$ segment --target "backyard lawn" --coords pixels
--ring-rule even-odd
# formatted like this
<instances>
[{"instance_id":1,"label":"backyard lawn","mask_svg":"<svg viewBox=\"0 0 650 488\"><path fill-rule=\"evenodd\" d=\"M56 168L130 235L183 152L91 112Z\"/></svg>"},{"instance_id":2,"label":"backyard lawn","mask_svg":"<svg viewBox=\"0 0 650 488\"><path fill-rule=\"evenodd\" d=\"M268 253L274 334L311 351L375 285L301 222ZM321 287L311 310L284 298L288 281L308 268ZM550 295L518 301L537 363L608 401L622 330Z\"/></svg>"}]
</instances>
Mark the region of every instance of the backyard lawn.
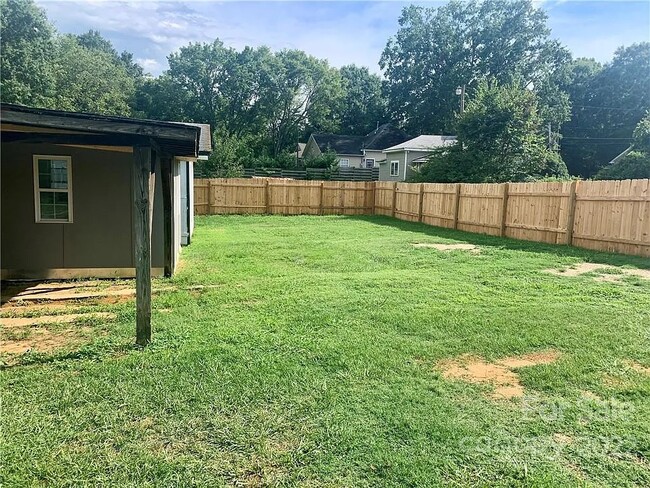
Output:
<instances>
[{"instance_id":1,"label":"backyard lawn","mask_svg":"<svg viewBox=\"0 0 650 488\"><path fill-rule=\"evenodd\" d=\"M650 260L457 232L380 217L300 216L214 216L198 218L193 244L183 250L181 267L174 278L154 280L154 342L143 351L133 347L135 313L133 299L76 303L77 307L116 314L76 323L83 338L44 353L2 354L1 478L2 486L550 486L650 486L650 279L634 270L650 270ZM4 341L24 339L41 327L54 334L71 325L55 324L22 329L2 327ZM3 316L67 313L64 308L3 308ZM438 250L433 244L471 244L464 249ZM575 270L559 271L582 262L606 265Z\"/></svg>"}]
</instances>

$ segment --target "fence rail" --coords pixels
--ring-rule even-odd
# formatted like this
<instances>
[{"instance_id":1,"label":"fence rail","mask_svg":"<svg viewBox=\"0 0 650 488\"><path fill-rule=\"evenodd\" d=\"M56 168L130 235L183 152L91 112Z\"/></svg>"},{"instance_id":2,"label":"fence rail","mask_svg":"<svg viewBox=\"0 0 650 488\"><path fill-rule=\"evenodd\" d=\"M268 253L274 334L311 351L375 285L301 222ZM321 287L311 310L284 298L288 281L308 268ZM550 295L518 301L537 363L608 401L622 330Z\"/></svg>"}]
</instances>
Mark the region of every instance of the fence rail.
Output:
<instances>
[{"instance_id":1,"label":"fence rail","mask_svg":"<svg viewBox=\"0 0 650 488\"><path fill-rule=\"evenodd\" d=\"M338 168L333 170L322 168L308 168L301 170L293 169L271 168L244 168L242 177L247 178L261 178L265 177L274 178L288 178L300 180L317 180L340 181L377 181L379 178L379 168ZM208 175L201 175L202 178Z\"/></svg>"},{"instance_id":2,"label":"fence rail","mask_svg":"<svg viewBox=\"0 0 650 488\"><path fill-rule=\"evenodd\" d=\"M399 219L473 232L555 244L567 244L590 249L616 252L650 257L650 180L588 181L487 184L463 184L330 181L302 181L272 178L236 179L195 179L195 214L299 214L388 215Z\"/></svg>"}]
</instances>

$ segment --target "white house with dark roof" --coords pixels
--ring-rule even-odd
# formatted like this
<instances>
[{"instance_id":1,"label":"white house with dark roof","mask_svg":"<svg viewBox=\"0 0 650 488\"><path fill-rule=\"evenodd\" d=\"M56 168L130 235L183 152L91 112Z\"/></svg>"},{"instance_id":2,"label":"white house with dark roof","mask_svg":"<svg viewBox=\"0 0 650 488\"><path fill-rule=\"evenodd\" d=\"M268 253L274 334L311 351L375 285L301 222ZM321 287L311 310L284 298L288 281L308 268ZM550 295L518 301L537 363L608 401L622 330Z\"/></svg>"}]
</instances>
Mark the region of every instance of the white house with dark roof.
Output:
<instances>
[{"instance_id":1,"label":"white house with dark roof","mask_svg":"<svg viewBox=\"0 0 650 488\"><path fill-rule=\"evenodd\" d=\"M386 156L381 152L386 148L401 143L409 138L403 131L388 124L383 124L375 130L364 136L350 135L342 135L326 133L315 133L310 136L303 151L303 158L316 157L328 151L335 151L339 160L339 166L343 168L378 168Z\"/></svg>"},{"instance_id":2,"label":"white house with dark roof","mask_svg":"<svg viewBox=\"0 0 650 488\"><path fill-rule=\"evenodd\" d=\"M425 162L433 149L454 144L456 141L456 136L436 135L421 135L387 148L382 151L384 157L380 167L379 181L405 181L413 172L412 167L416 167Z\"/></svg>"}]
</instances>

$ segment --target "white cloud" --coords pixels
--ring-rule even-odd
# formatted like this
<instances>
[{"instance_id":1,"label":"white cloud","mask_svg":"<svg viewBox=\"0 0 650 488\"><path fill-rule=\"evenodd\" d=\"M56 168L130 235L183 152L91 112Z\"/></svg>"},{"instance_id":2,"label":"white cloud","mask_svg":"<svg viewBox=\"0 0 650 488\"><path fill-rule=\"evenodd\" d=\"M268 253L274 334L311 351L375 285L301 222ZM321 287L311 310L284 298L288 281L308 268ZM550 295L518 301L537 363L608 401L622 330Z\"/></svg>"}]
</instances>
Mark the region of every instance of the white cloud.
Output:
<instances>
[{"instance_id":1,"label":"white cloud","mask_svg":"<svg viewBox=\"0 0 650 488\"><path fill-rule=\"evenodd\" d=\"M158 72L160 71L160 63L156 59L150 58L136 58L136 62L143 68L145 72L149 73Z\"/></svg>"},{"instance_id":2,"label":"white cloud","mask_svg":"<svg viewBox=\"0 0 650 488\"><path fill-rule=\"evenodd\" d=\"M167 68L166 56L191 42L210 42L217 38L235 48L266 45L275 50L287 48L301 49L319 58L327 58L332 66L356 63L379 73L378 61L388 38L397 32L399 15L406 2L284 2L142 1L136 2L101 0L88 1L38 0L61 32L79 33L95 28L112 41L118 50L128 50L148 65L145 69L155 75ZM593 4L544 0L536 3L547 11L552 32L577 55L609 59L617 46L648 39L648 21L623 16L611 20L607 25L595 24L589 12L603 10L607 3ZM426 2L425 6L438 6L445 2Z\"/></svg>"}]
</instances>

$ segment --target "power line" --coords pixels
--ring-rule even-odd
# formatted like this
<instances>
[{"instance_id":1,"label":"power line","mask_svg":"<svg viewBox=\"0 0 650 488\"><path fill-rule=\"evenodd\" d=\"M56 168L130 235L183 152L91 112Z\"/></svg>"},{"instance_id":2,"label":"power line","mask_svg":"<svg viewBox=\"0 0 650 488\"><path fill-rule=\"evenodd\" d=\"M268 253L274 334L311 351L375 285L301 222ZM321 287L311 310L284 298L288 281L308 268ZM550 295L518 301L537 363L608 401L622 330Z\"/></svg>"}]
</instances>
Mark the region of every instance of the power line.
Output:
<instances>
[{"instance_id":1,"label":"power line","mask_svg":"<svg viewBox=\"0 0 650 488\"><path fill-rule=\"evenodd\" d=\"M630 141L634 139L631 137L563 137L563 139L572 140L613 140Z\"/></svg>"},{"instance_id":2,"label":"power line","mask_svg":"<svg viewBox=\"0 0 650 488\"><path fill-rule=\"evenodd\" d=\"M601 109L609 110L630 111L636 111L640 109L638 108L632 108L610 107L599 106L581 105L572 105L572 109L574 107L584 108Z\"/></svg>"}]
</instances>

